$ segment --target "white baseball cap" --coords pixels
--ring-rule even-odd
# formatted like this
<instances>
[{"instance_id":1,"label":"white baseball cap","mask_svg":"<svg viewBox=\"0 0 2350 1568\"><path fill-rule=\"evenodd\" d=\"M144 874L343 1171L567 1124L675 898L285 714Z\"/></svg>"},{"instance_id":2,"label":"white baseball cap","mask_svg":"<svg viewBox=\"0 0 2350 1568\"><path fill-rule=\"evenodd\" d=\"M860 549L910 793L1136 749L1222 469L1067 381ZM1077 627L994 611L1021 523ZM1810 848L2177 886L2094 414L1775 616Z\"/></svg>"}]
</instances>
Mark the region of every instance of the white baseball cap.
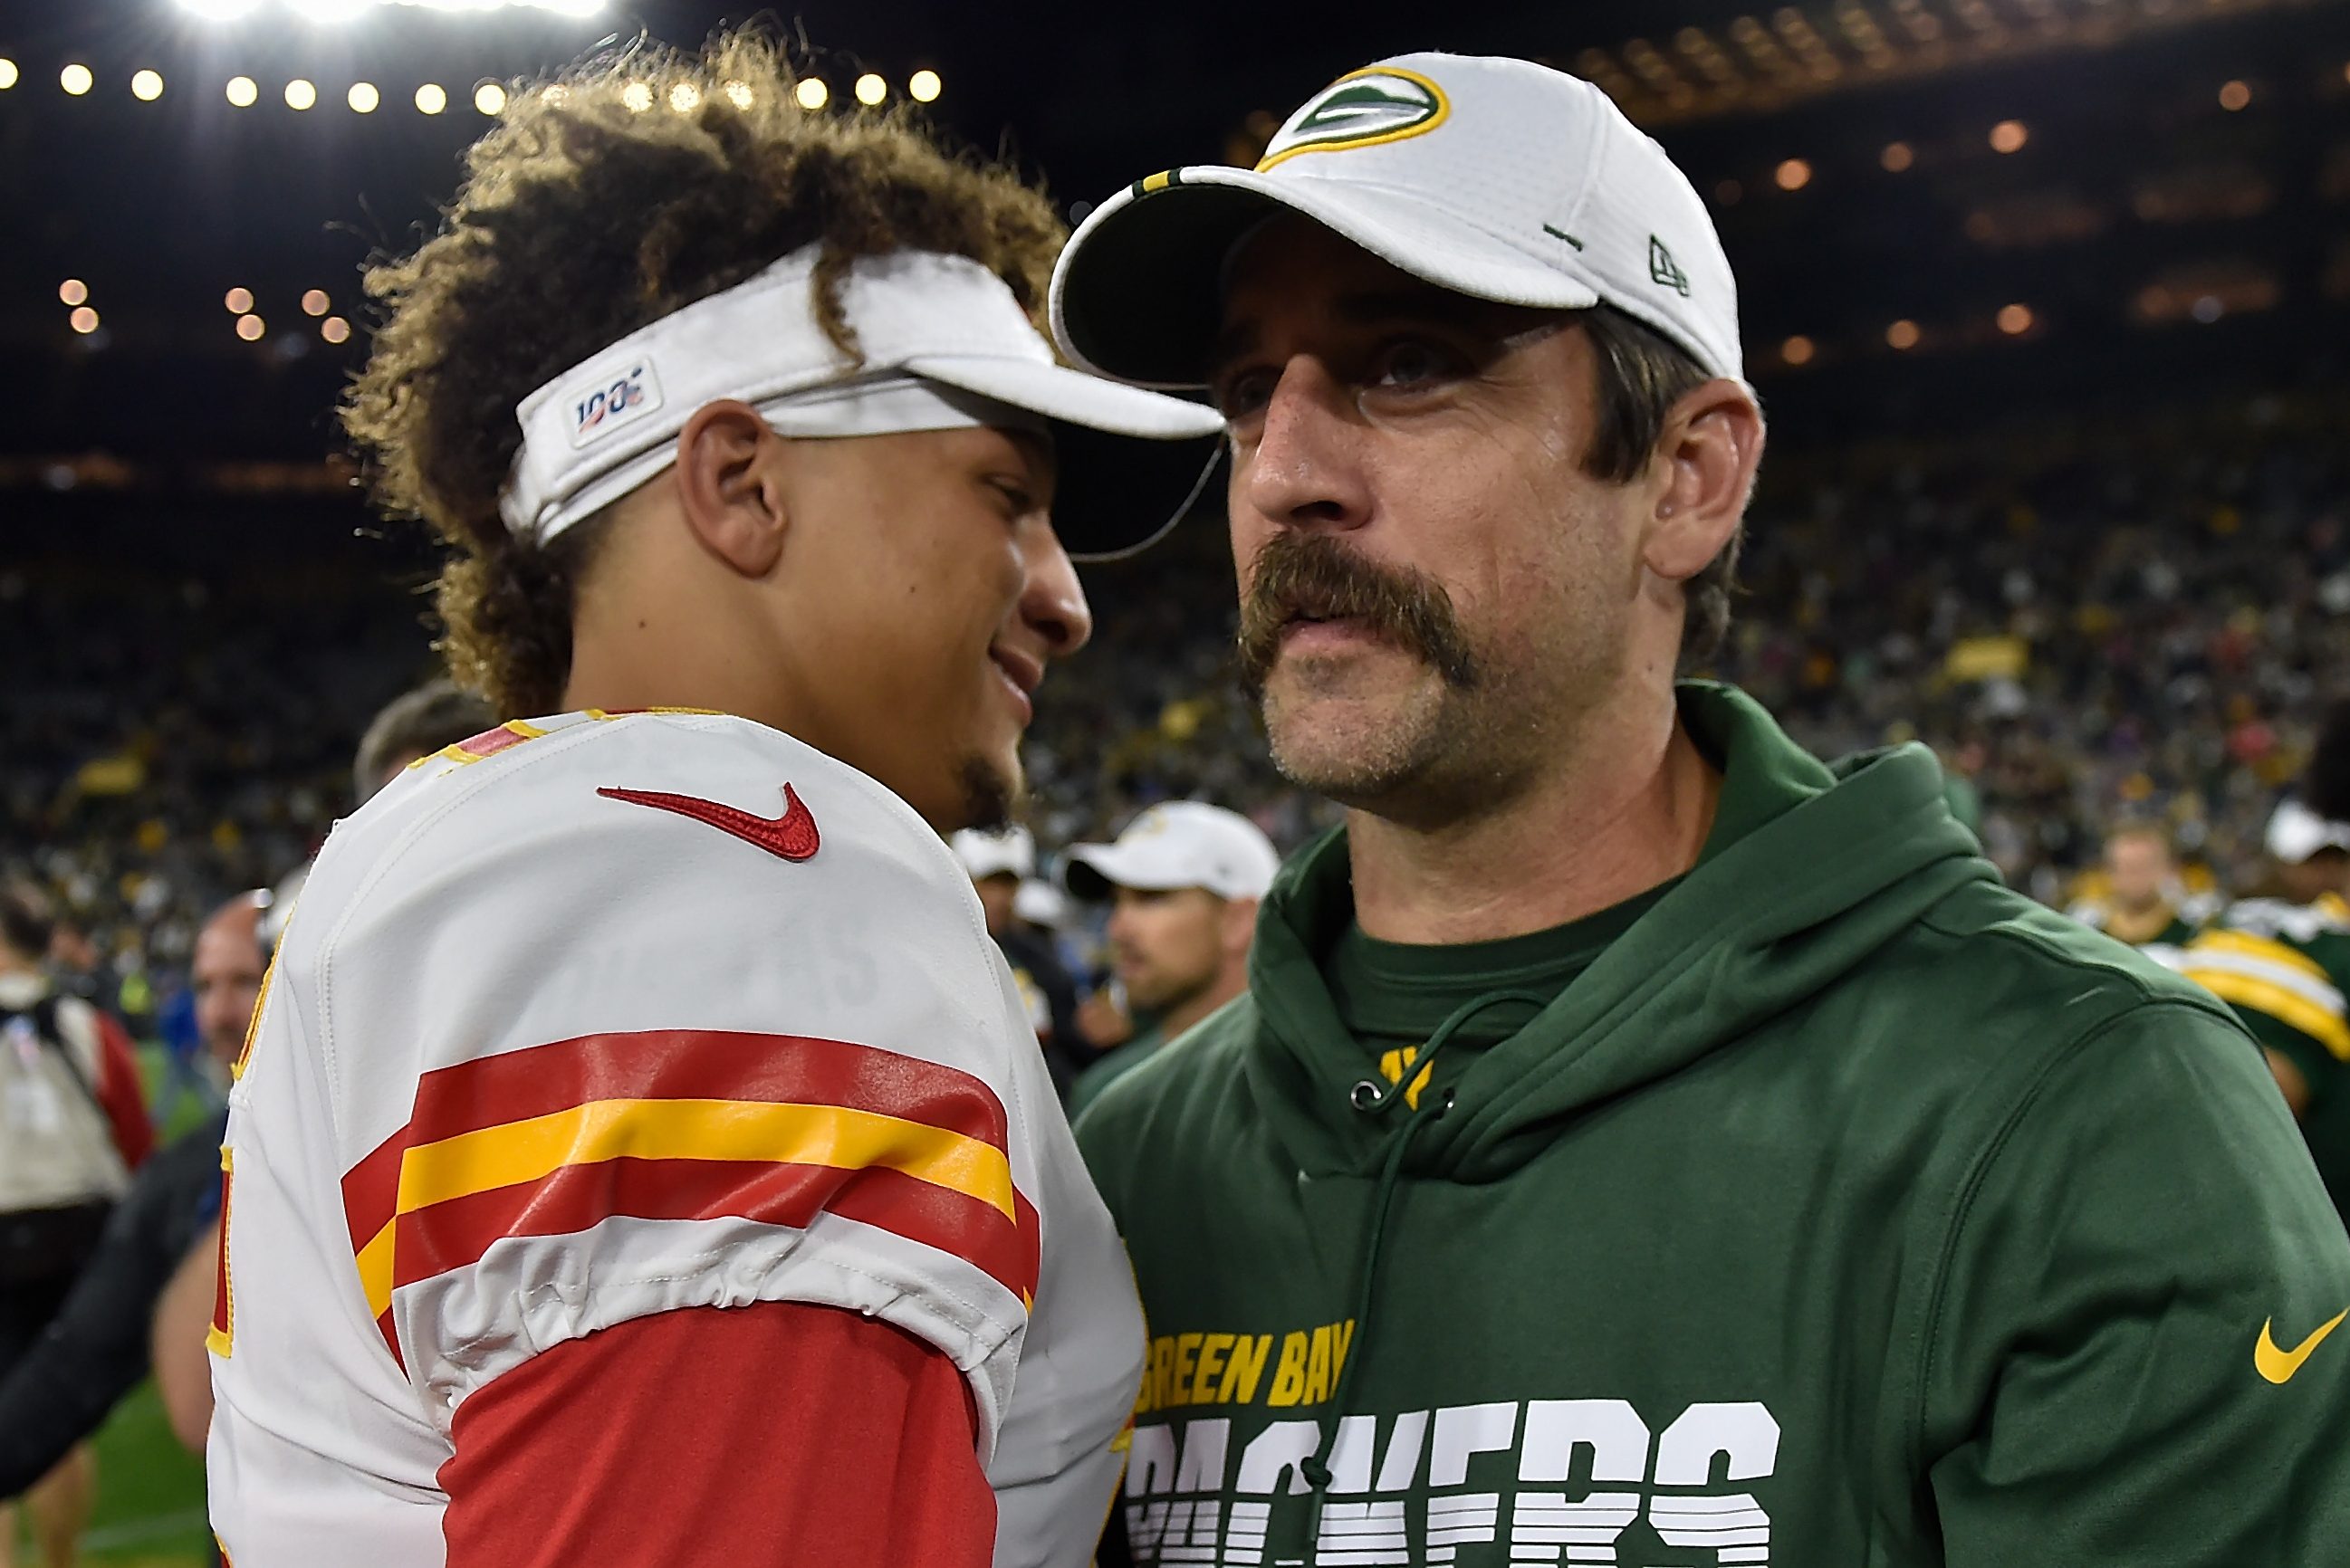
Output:
<instances>
[{"instance_id":1,"label":"white baseball cap","mask_svg":"<svg viewBox=\"0 0 2350 1568\"><path fill-rule=\"evenodd\" d=\"M1000 875L1013 875L1024 880L1034 877L1035 862L1035 840L1026 827L1015 826L995 833L965 828L951 835L950 846L974 883Z\"/></svg>"},{"instance_id":2,"label":"white baseball cap","mask_svg":"<svg viewBox=\"0 0 2350 1568\"><path fill-rule=\"evenodd\" d=\"M2266 827L2265 846L2272 857L2283 864L2298 865L2328 846L2350 850L2350 824L2328 820L2297 801L2286 800L2278 806Z\"/></svg>"},{"instance_id":3,"label":"white baseball cap","mask_svg":"<svg viewBox=\"0 0 2350 1568\"><path fill-rule=\"evenodd\" d=\"M1049 299L1055 336L1072 361L1131 383L1171 389L1203 385L1205 355L1218 330L1222 272L1238 243L1263 219L1284 209L1301 213L1417 278L1462 295L1526 306L1568 310L1606 303L1659 330L1713 375L1743 379L1734 279L1712 223L1694 188L1661 149L1589 82L1522 59L1422 53L1397 57L1348 74L1316 93L1285 120L1253 171L1211 165L1178 168L1139 181L1099 205L1078 229L1057 263Z\"/></svg>"},{"instance_id":4,"label":"white baseball cap","mask_svg":"<svg viewBox=\"0 0 2350 1568\"><path fill-rule=\"evenodd\" d=\"M1033 877L1021 882L1015 893L1013 909L1015 917L1033 925L1048 929L1058 929L1066 923L1068 913L1067 898L1062 888L1051 882Z\"/></svg>"},{"instance_id":5,"label":"white baseball cap","mask_svg":"<svg viewBox=\"0 0 2350 1568\"><path fill-rule=\"evenodd\" d=\"M1261 899L1270 888L1281 859L1270 839L1249 819L1229 810L1204 803L1179 801L1158 804L1139 814L1111 844L1072 846L1064 878L1072 895L1086 899L1107 898L1114 888L1164 891L1198 887L1226 899Z\"/></svg>"}]
</instances>

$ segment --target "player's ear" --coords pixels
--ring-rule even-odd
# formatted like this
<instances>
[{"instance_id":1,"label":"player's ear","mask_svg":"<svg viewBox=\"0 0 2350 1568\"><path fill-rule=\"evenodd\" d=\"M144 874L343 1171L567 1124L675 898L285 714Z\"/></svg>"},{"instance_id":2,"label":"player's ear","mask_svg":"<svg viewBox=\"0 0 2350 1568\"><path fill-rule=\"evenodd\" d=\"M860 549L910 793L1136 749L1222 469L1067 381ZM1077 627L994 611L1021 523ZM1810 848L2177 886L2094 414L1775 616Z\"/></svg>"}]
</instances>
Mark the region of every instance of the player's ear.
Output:
<instances>
[{"instance_id":1,"label":"player's ear","mask_svg":"<svg viewBox=\"0 0 2350 1568\"><path fill-rule=\"evenodd\" d=\"M1226 953L1238 957L1245 957L1253 939L1261 901L1251 898L1232 898L1225 901L1222 913L1222 941Z\"/></svg>"},{"instance_id":2,"label":"player's ear","mask_svg":"<svg viewBox=\"0 0 2350 1568\"><path fill-rule=\"evenodd\" d=\"M779 464L783 444L754 409L737 400L722 400L697 410L679 434L673 481L686 524L706 552L744 576L764 577L780 559L788 516Z\"/></svg>"},{"instance_id":3,"label":"player's ear","mask_svg":"<svg viewBox=\"0 0 2350 1568\"><path fill-rule=\"evenodd\" d=\"M1641 557L1649 570L1669 582L1686 582L1718 556L1742 518L1764 446L1762 418L1750 393L1734 381L1717 378L1690 389L1669 410L1646 480L1650 500Z\"/></svg>"}]
</instances>

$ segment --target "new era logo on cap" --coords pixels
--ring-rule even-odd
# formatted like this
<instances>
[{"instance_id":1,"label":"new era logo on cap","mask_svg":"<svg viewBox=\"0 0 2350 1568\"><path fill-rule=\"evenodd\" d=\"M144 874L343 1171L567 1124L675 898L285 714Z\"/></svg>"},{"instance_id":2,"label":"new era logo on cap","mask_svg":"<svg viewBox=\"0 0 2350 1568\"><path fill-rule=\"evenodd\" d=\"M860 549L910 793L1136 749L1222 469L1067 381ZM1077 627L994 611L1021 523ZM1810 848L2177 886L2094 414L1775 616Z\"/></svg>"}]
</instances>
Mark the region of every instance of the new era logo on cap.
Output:
<instances>
[{"instance_id":1,"label":"new era logo on cap","mask_svg":"<svg viewBox=\"0 0 2350 1568\"><path fill-rule=\"evenodd\" d=\"M1426 75L1395 67L1374 67L1346 75L1297 109L1272 139L1255 169L1263 171L1300 153L1380 144L1424 133L1441 124L1450 114L1450 104L1441 88Z\"/></svg>"},{"instance_id":2,"label":"new era logo on cap","mask_svg":"<svg viewBox=\"0 0 2350 1568\"><path fill-rule=\"evenodd\" d=\"M1652 280L1677 292L1686 297L1690 293L1688 276L1678 265L1661 239L1652 234L1649 240L1649 273Z\"/></svg>"}]
</instances>

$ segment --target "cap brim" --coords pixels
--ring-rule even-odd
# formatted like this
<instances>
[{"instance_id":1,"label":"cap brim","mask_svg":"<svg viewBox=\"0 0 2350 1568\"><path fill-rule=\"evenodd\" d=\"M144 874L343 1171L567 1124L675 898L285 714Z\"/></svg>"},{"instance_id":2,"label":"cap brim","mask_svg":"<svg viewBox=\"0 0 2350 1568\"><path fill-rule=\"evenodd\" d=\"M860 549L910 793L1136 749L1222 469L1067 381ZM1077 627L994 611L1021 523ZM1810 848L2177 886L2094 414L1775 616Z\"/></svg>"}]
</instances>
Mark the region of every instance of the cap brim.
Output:
<instances>
[{"instance_id":1,"label":"cap brim","mask_svg":"<svg viewBox=\"0 0 2350 1568\"><path fill-rule=\"evenodd\" d=\"M2264 846L2272 857L2282 864L2298 865L2328 847L2350 851L2350 825L2329 821L2296 801L2286 801L2275 812L2266 831Z\"/></svg>"},{"instance_id":2,"label":"cap brim","mask_svg":"<svg viewBox=\"0 0 2350 1568\"><path fill-rule=\"evenodd\" d=\"M1054 511L1055 531L1070 556L1080 561L1116 560L1136 553L1162 537L1197 502L1221 453L1223 420L1203 405L1055 365L994 358L930 356L909 361L906 371L1045 417L1055 425L1057 471Z\"/></svg>"},{"instance_id":3,"label":"cap brim","mask_svg":"<svg viewBox=\"0 0 2350 1568\"><path fill-rule=\"evenodd\" d=\"M1089 369L1142 387L1185 390L1205 385L1205 356L1220 327L1222 273L1235 244L1263 218L1284 210L1309 218L1411 275L1459 294L1537 308L1582 309L1598 303L1597 291L1552 265L1518 254L1513 244L1407 194L1295 175L1280 178L1232 167L1201 166L1178 170L1127 188L1091 213L1065 249L1052 285L1050 320L1063 351Z\"/></svg>"},{"instance_id":4,"label":"cap brim","mask_svg":"<svg viewBox=\"0 0 2350 1568\"><path fill-rule=\"evenodd\" d=\"M1071 895L1091 902L1107 898L1119 888L1148 891L1170 891L1200 885L1193 878L1171 875L1151 864L1152 857L1115 843L1073 846L1068 853L1062 879Z\"/></svg>"}]
</instances>

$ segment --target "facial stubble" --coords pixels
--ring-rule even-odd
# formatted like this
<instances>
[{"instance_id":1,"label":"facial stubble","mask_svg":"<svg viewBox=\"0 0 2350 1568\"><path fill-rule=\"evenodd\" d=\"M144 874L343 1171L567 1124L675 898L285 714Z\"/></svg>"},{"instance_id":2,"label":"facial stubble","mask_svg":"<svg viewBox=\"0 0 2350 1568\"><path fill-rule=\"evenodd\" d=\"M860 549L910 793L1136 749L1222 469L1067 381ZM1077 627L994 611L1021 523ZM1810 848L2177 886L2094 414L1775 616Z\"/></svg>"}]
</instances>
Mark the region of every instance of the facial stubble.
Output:
<instances>
[{"instance_id":1,"label":"facial stubble","mask_svg":"<svg viewBox=\"0 0 2350 1568\"><path fill-rule=\"evenodd\" d=\"M1347 805L1381 813L1431 810L1451 814L1470 803L1451 799L1486 774L1504 702L1441 583L1415 568L1375 563L1327 535L1278 533L1259 551L1242 605L1238 650L1243 683L1265 720L1275 767L1291 782ZM1299 729L1312 721L1284 711L1290 705L1273 686L1287 627L1301 616L1321 620L1345 619L1420 663L1435 676L1434 689L1407 697L1379 721L1377 732L1346 746L1318 747ZM1295 700L1306 705L1321 701L1308 694Z\"/></svg>"}]
</instances>

